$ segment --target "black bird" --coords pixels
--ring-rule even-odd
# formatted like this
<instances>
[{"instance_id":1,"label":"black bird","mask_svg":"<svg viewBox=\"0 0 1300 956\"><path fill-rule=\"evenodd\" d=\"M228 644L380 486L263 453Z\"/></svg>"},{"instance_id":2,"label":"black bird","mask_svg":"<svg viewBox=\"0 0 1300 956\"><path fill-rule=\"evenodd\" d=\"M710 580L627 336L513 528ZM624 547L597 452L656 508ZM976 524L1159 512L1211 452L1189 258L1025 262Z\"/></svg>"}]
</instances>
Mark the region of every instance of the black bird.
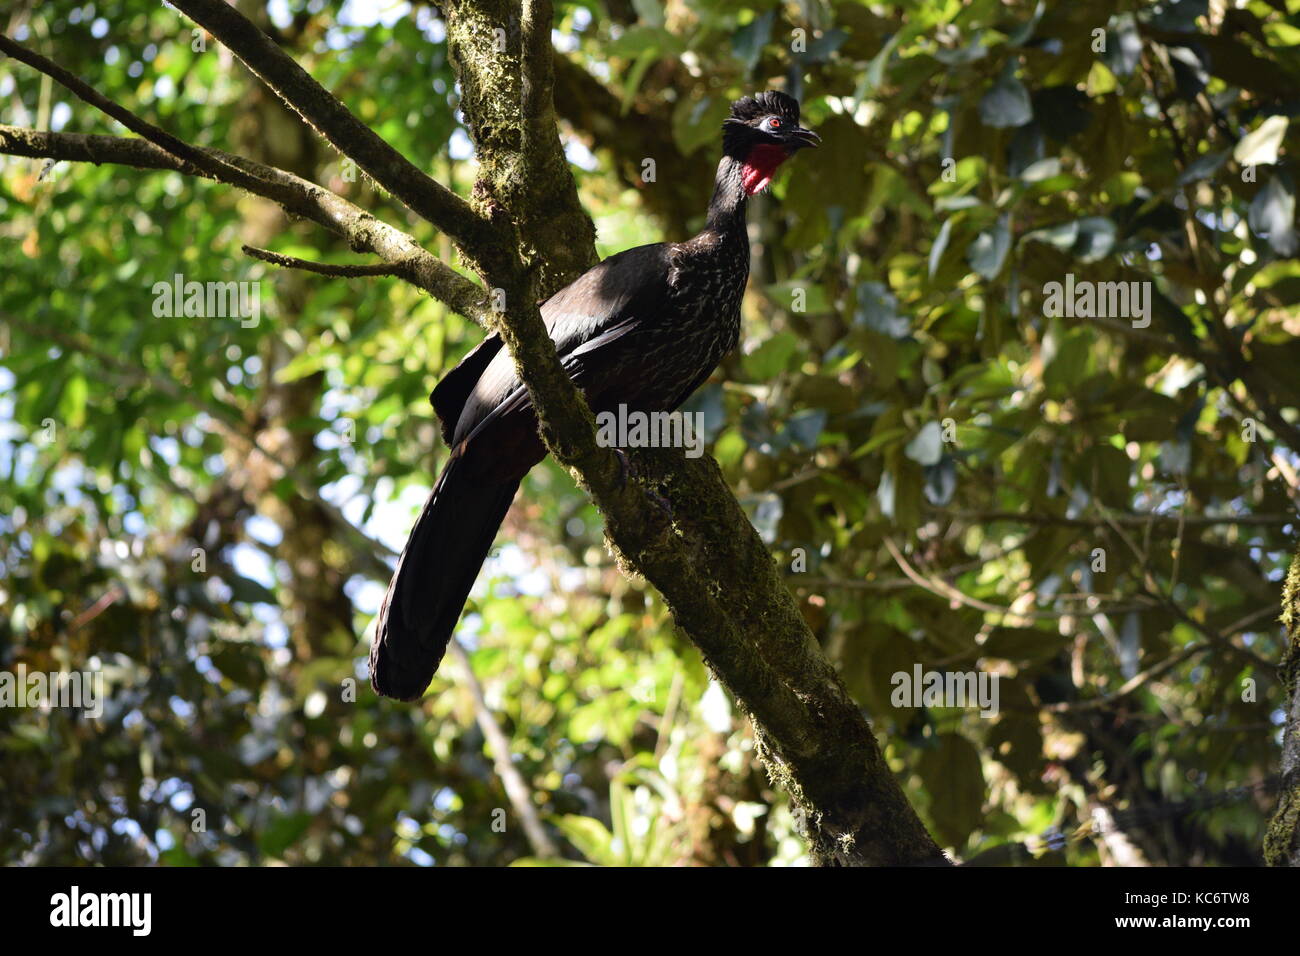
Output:
<instances>
[{"instance_id":1,"label":"black bird","mask_svg":"<svg viewBox=\"0 0 1300 956\"><path fill-rule=\"evenodd\" d=\"M819 144L818 135L800 126L799 102L785 93L769 91L735 101L723 126L723 152L704 230L689 241L638 246L604 260L543 303L540 311L566 370L583 391L594 412L626 408L646 412L675 410L702 384L739 339L741 298L748 278L750 253L745 218L747 199L767 186L779 165L801 148ZM439 665L475 579L524 475L546 455L529 397L497 335L492 334L468 354L435 388L430 398L452 453L409 537L379 612L370 658L372 687L381 695L403 700L419 699Z\"/></svg>"}]
</instances>

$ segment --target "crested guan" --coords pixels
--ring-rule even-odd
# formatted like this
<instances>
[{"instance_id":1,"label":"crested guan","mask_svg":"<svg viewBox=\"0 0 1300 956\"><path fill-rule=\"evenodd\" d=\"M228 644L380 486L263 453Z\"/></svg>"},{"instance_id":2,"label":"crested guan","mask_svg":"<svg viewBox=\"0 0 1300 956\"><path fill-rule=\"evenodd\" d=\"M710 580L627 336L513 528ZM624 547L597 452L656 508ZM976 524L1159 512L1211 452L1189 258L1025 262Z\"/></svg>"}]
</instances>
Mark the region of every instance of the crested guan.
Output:
<instances>
[{"instance_id":1,"label":"crested guan","mask_svg":"<svg viewBox=\"0 0 1300 956\"><path fill-rule=\"evenodd\" d=\"M745 218L747 199L767 186L779 165L798 149L819 144L817 135L799 125L799 103L785 93L770 91L735 101L723 126L722 156L704 230L686 242L643 245L607 258L546 301L540 311L566 370L595 410L672 411L686 400L739 340L741 298L748 278L750 253ZM379 694L406 701L421 697L443 657L473 583L524 475L546 455L529 397L497 335L492 334L469 353L435 388L430 398L452 453L410 534L380 609L370 656L371 684Z\"/></svg>"}]
</instances>

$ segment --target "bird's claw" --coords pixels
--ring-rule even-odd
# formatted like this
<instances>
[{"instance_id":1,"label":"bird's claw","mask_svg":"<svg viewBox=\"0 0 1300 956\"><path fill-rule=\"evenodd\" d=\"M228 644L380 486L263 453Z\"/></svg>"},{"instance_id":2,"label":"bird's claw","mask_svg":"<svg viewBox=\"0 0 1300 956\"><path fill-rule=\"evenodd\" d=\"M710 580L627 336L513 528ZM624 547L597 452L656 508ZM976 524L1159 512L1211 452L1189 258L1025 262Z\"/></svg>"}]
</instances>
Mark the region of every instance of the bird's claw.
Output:
<instances>
[{"instance_id":1,"label":"bird's claw","mask_svg":"<svg viewBox=\"0 0 1300 956\"><path fill-rule=\"evenodd\" d=\"M647 488L646 493L647 498L662 511L669 520L673 519L674 515L674 510L669 500L655 490Z\"/></svg>"},{"instance_id":2,"label":"bird's claw","mask_svg":"<svg viewBox=\"0 0 1300 956\"><path fill-rule=\"evenodd\" d=\"M619 448L612 448L614 453L618 460L620 468L617 486L620 491L625 489L629 479L635 472L629 456ZM646 488L645 493L648 500L661 510L670 521L674 516L674 510L669 500L651 488Z\"/></svg>"},{"instance_id":3,"label":"bird's claw","mask_svg":"<svg viewBox=\"0 0 1300 956\"><path fill-rule=\"evenodd\" d=\"M628 479L631 473L631 466L627 455L620 448L613 448L612 450L619 462L620 469L617 488L621 491L626 487Z\"/></svg>"}]
</instances>

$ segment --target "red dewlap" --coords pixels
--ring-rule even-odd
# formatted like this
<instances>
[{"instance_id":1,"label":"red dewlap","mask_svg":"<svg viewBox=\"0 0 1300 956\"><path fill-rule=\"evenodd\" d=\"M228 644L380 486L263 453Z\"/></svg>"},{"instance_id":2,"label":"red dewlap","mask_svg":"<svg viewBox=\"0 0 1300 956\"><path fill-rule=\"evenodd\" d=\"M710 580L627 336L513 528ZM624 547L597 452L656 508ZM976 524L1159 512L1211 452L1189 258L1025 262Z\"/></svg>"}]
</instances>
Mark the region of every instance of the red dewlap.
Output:
<instances>
[{"instance_id":1,"label":"red dewlap","mask_svg":"<svg viewBox=\"0 0 1300 956\"><path fill-rule=\"evenodd\" d=\"M747 195L752 196L767 186L776 170L789 156L788 151L782 146L771 144L762 144L754 147L750 152L742 168L742 183Z\"/></svg>"}]
</instances>

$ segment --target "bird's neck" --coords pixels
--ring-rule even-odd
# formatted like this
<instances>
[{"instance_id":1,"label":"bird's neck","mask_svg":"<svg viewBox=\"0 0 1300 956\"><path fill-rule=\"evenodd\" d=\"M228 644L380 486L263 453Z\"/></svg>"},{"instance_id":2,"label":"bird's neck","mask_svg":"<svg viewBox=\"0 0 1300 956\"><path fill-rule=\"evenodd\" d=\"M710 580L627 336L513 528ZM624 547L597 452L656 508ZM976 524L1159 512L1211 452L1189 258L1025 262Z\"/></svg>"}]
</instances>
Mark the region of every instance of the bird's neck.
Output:
<instances>
[{"instance_id":1,"label":"bird's neck","mask_svg":"<svg viewBox=\"0 0 1300 956\"><path fill-rule=\"evenodd\" d=\"M748 198L767 186L778 167L788 156L785 150L775 146L757 146L743 160L724 154L717 168L714 192L709 207L706 230L721 234L736 232L745 233L745 213Z\"/></svg>"},{"instance_id":2,"label":"bird's neck","mask_svg":"<svg viewBox=\"0 0 1300 956\"><path fill-rule=\"evenodd\" d=\"M745 233L747 200L750 194L745 184L745 164L733 157L724 155L717 168L715 187L708 211L706 230L720 235Z\"/></svg>"}]
</instances>

